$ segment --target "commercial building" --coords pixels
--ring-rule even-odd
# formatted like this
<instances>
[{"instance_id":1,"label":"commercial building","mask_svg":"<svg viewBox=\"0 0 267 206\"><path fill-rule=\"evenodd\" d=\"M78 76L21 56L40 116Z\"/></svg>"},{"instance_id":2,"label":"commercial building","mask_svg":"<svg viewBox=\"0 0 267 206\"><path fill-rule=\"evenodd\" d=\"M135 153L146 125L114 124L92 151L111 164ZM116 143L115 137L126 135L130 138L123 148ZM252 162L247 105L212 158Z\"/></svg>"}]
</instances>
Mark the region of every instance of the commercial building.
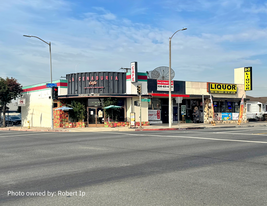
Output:
<instances>
[{"instance_id":1,"label":"commercial building","mask_svg":"<svg viewBox=\"0 0 267 206\"><path fill-rule=\"evenodd\" d=\"M59 89L59 99L54 101L54 127L73 126L68 122L72 122L67 112L56 110L65 105L70 105L73 100L82 102L86 108L86 113L83 124L78 126L88 126L90 127L103 126L109 122L117 122L121 125L127 125L132 123L139 124L140 121L144 124L157 124L168 123L168 109L169 81L165 80L148 78L147 72L137 72L137 63L135 62L130 73L105 71L101 72L87 72L66 74L66 80L61 80L55 81ZM235 70L235 82L231 84L210 82L172 81L172 91L173 123L180 121L185 123L190 122L197 122L226 121L228 122L237 121L239 113L241 97L246 98L244 79L242 85L242 79L237 78L236 75L244 75L244 70L238 69ZM25 99L25 106L22 107L22 124L38 127L51 127L51 89L46 87L45 83L42 84L23 87L23 99ZM112 110L113 112L112 116L104 109L111 101L121 108ZM137 93L137 86L141 86L142 99L140 103L140 97ZM246 121L245 114L242 121ZM213 106L212 108L211 99L213 100ZM128 124L123 124L123 122L128 122Z\"/></svg>"}]
</instances>

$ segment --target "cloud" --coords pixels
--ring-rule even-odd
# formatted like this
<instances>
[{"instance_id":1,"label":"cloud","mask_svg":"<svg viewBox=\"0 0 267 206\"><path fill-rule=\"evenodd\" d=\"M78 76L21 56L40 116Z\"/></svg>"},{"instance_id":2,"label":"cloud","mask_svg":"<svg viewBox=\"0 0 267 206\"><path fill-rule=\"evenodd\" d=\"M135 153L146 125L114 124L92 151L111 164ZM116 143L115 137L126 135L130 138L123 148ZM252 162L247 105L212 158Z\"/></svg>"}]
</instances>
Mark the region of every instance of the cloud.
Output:
<instances>
[{"instance_id":1,"label":"cloud","mask_svg":"<svg viewBox=\"0 0 267 206\"><path fill-rule=\"evenodd\" d=\"M174 31L184 26L189 26L187 31L179 32L172 38L172 67L176 73L175 79L191 81L204 81L233 82L233 68L251 65L262 69L265 61L261 56L267 53L267 30L257 25L259 19L252 20L253 28L248 25L242 26L248 17L244 16L243 10L230 15L228 10L232 5L234 9L243 8L244 1L207 1L159 1L154 4L163 4L174 10L166 13L165 9L158 8L163 16L154 16L154 20L150 22L144 22L128 16L120 19L119 14L100 6L89 6L81 12L77 11L75 5L63 0L51 1L51 5L44 7L51 12L44 11L42 7L46 2L40 0L36 2L29 0L25 1L13 1L9 4L4 4L8 10L2 9L0 16L2 25L0 37L0 54L3 58L0 63L0 75L14 76L24 85L50 81L49 58L48 46L39 40L32 38L23 38L23 34L35 35L47 41L52 41L53 79L58 79L68 73L87 71L98 71L102 70L117 71L122 67L129 67L131 61L138 61L139 71L149 71L161 65L169 66L169 38ZM201 16L197 17L178 15L177 11L194 11L207 10L212 14L216 13L215 6L220 8L220 13L215 16ZM131 8L127 11L136 13L144 11L149 12L149 4L147 7L139 6L140 10ZM226 18L231 15L230 19Z\"/></svg>"},{"instance_id":2,"label":"cloud","mask_svg":"<svg viewBox=\"0 0 267 206\"><path fill-rule=\"evenodd\" d=\"M262 5L257 5L253 4L249 9L245 9L244 11L249 13L253 13L257 14L262 13L266 13L267 15L267 3L266 3Z\"/></svg>"}]
</instances>

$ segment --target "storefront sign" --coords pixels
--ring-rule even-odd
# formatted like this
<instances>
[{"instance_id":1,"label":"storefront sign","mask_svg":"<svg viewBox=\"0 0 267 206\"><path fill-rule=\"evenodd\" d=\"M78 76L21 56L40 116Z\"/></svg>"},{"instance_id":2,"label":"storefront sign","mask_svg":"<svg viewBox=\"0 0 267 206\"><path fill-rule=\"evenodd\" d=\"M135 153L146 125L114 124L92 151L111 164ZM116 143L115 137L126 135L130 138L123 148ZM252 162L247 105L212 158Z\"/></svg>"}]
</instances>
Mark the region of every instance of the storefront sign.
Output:
<instances>
[{"instance_id":1,"label":"storefront sign","mask_svg":"<svg viewBox=\"0 0 267 206\"><path fill-rule=\"evenodd\" d=\"M214 121L221 121L222 119L222 113L215 113L214 116Z\"/></svg>"},{"instance_id":2,"label":"storefront sign","mask_svg":"<svg viewBox=\"0 0 267 206\"><path fill-rule=\"evenodd\" d=\"M169 81L167 80L157 80L157 91L169 91ZM174 91L173 81L171 81L171 91Z\"/></svg>"},{"instance_id":3,"label":"storefront sign","mask_svg":"<svg viewBox=\"0 0 267 206\"><path fill-rule=\"evenodd\" d=\"M232 113L232 120L238 120L239 118L239 113Z\"/></svg>"},{"instance_id":4,"label":"storefront sign","mask_svg":"<svg viewBox=\"0 0 267 206\"><path fill-rule=\"evenodd\" d=\"M245 90L248 91L248 90L252 90L252 67L245 67L244 70L244 79L245 83L244 81L245 86Z\"/></svg>"},{"instance_id":5,"label":"storefront sign","mask_svg":"<svg viewBox=\"0 0 267 206\"><path fill-rule=\"evenodd\" d=\"M181 115L186 115L186 105L181 105Z\"/></svg>"},{"instance_id":6,"label":"storefront sign","mask_svg":"<svg viewBox=\"0 0 267 206\"><path fill-rule=\"evenodd\" d=\"M213 83L208 83L209 92L211 93L215 93L230 94L236 94L237 92L237 85L235 84L229 84Z\"/></svg>"},{"instance_id":7,"label":"storefront sign","mask_svg":"<svg viewBox=\"0 0 267 206\"><path fill-rule=\"evenodd\" d=\"M137 62L132 62L131 65L131 82L137 82Z\"/></svg>"},{"instance_id":8,"label":"storefront sign","mask_svg":"<svg viewBox=\"0 0 267 206\"><path fill-rule=\"evenodd\" d=\"M90 80L89 85L96 85L98 83L95 81L91 81Z\"/></svg>"},{"instance_id":9,"label":"storefront sign","mask_svg":"<svg viewBox=\"0 0 267 206\"><path fill-rule=\"evenodd\" d=\"M80 73L75 73L67 74L66 76L68 83L67 85L68 89L67 95L71 95L90 94L92 93L97 94L101 93L110 94L108 93L115 94L122 94L126 93L126 73L124 72L84 72Z\"/></svg>"},{"instance_id":10,"label":"storefront sign","mask_svg":"<svg viewBox=\"0 0 267 206\"><path fill-rule=\"evenodd\" d=\"M223 121L227 121L232 120L232 113L222 113L222 119Z\"/></svg>"},{"instance_id":11,"label":"storefront sign","mask_svg":"<svg viewBox=\"0 0 267 206\"><path fill-rule=\"evenodd\" d=\"M148 121L160 121L161 119L161 110L148 110Z\"/></svg>"}]
</instances>

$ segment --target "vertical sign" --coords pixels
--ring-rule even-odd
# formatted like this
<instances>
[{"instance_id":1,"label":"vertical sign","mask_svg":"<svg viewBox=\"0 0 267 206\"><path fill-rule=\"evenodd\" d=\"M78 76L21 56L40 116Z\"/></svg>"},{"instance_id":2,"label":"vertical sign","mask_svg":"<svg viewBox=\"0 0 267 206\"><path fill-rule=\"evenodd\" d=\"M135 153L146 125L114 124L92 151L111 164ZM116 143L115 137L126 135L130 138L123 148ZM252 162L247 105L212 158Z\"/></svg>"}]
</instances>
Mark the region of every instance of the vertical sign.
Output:
<instances>
[{"instance_id":1,"label":"vertical sign","mask_svg":"<svg viewBox=\"0 0 267 206\"><path fill-rule=\"evenodd\" d=\"M131 65L131 82L137 82L137 62L132 62Z\"/></svg>"},{"instance_id":2,"label":"vertical sign","mask_svg":"<svg viewBox=\"0 0 267 206\"><path fill-rule=\"evenodd\" d=\"M240 109L238 123L240 124L242 121L243 116L244 102L244 96L243 94L240 105Z\"/></svg>"},{"instance_id":3,"label":"vertical sign","mask_svg":"<svg viewBox=\"0 0 267 206\"><path fill-rule=\"evenodd\" d=\"M244 81L245 86L245 90L248 91L248 90L252 90L252 67L245 67L244 70L244 79L245 83Z\"/></svg>"}]
</instances>

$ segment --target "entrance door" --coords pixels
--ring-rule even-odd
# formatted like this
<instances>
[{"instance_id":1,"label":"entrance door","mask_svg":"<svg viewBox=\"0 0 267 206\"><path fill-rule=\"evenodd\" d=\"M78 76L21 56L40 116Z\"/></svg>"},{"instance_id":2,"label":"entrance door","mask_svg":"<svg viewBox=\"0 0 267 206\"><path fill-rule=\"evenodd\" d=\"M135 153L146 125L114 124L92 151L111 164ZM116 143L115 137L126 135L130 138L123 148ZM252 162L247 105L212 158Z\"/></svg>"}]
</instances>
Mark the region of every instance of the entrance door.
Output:
<instances>
[{"instance_id":1,"label":"entrance door","mask_svg":"<svg viewBox=\"0 0 267 206\"><path fill-rule=\"evenodd\" d=\"M161 113L162 124L163 123L168 123L169 122L168 115L169 117L168 112L168 106L162 106Z\"/></svg>"},{"instance_id":2,"label":"entrance door","mask_svg":"<svg viewBox=\"0 0 267 206\"><path fill-rule=\"evenodd\" d=\"M92 107L88 107L87 110L87 118L88 126L91 127L99 127L104 126L104 110L101 108Z\"/></svg>"}]
</instances>

